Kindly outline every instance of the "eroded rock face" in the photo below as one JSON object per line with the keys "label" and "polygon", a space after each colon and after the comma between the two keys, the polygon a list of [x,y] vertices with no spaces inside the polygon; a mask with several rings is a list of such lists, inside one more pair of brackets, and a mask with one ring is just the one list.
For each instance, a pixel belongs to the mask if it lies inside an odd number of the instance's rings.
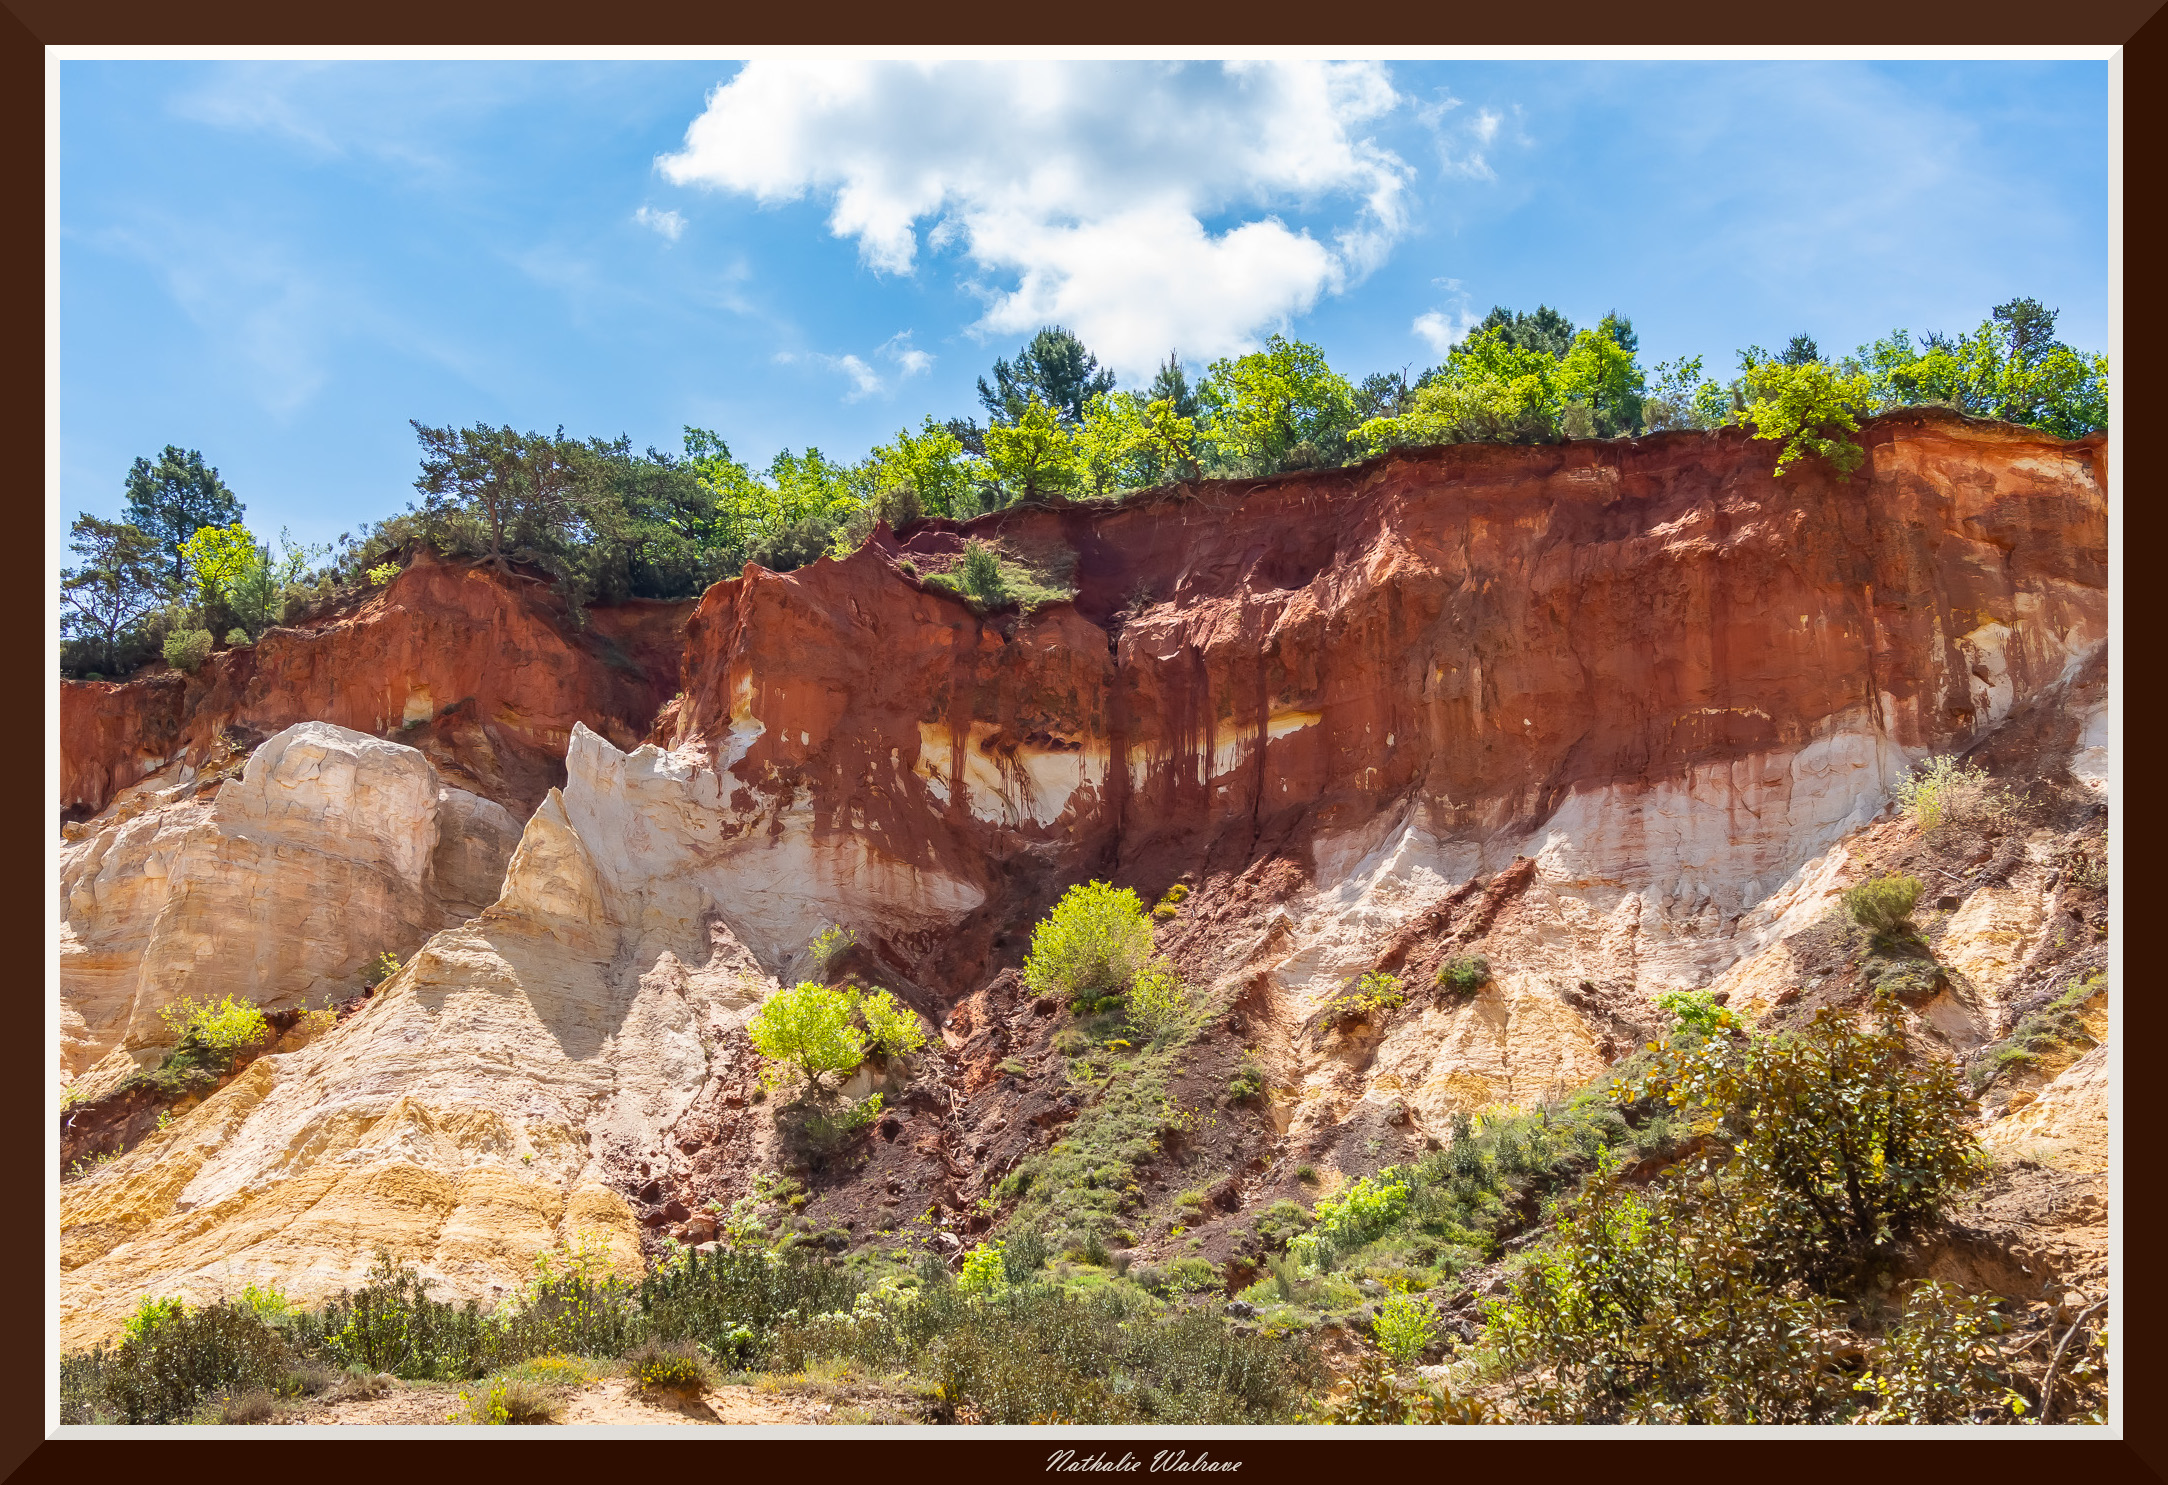
{"label": "eroded rock face", "polygon": [[[1456,1112],[1536,1098],[1588,1079],[1649,1034],[1658,990],[1714,984],[1750,1015],[1790,1016],[1819,994],[1809,930],[1909,826],[1882,821],[1891,785],[1920,756],[2031,727],[2093,788],[2104,748],[2073,684],[2103,669],[2106,450],[1927,414],[1872,424],[1867,465],[1846,485],[1807,470],[1773,480],[1769,447],[1736,435],[1401,454],[1357,469],[1171,492],[1109,509],[1012,512],[977,523],[1014,546],[1074,553],[1079,598],[1029,617],[977,615],[904,571],[962,543],[944,522],[783,577],[758,570],[709,591],[686,628],[681,690],[641,745],[567,676],[488,683],[562,698],[564,786],[540,796],[492,906],[435,936],[366,1010],[302,1051],[266,1058],[150,1144],[64,1190],[64,1335],[106,1334],[141,1292],[222,1293],[269,1274],[306,1299],[356,1279],[381,1240],[463,1298],[516,1285],[534,1251],[586,1225],[630,1252],[710,1199],[731,1200],[775,1154],[773,1117],[748,1103],[755,1063],[741,1026],[775,983],[810,972],[806,944],[832,922],[858,930],[864,971],[938,1022],[1021,961],[1031,922],[1075,880],[1195,889],[1158,939],[1190,981],[1236,1006],[1225,1024],[1267,1067],[1270,1147],[1250,1154],[1237,1203],[1291,1193],[1299,1161],[1351,1171],[1438,1137]],[[1969,969],[1915,1019],[1945,1047],[1976,1045],[2044,963],[2050,867],[2016,842],[1968,882],[1948,934]],[[911,1200],[975,1202],[1042,1131],[971,1123],[1001,1048],[964,1066],[961,1033],[912,1074],[878,1132],[891,1176],[914,1150],[940,1174]],[[164,920],[149,862],[264,848],[283,815],[219,836],[221,793],[98,827],[144,869],[97,877],[80,841],[73,882],[96,878],[112,944]],[[355,635],[256,657],[257,717],[345,695],[335,644],[361,645],[371,727],[396,721],[385,665]],[[1419,990],[1456,953],[1485,954],[1494,978],[1469,998],[1430,995],[1361,1027],[1321,1031],[1318,1009],[1352,975],[1379,966]],[[335,884],[426,856],[447,882],[486,880],[488,860],[448,866],[443,844],[354,861],[333,851],[298,875]],[[515,733],[460,733],[431,681],[425,732],[484,776]],[[494,583],[435,568],[399,580],[450,604],[503,602]],[[879,1211],[839,1190],[808,1213]],[[481,808],[439,792],[439,821]],[[179,939],[158,963],[202,965]]]}
{"label": "eroded rock face", "polygon": [[573,807],[554,789],[529,823],[505,873],[503,894],[476,918],[436,935],[361,1011],[330,1035],[294,1053],[264,1057],[166,1132],[68,1188],[63,1200],[63,1332],[71,1344],[111,1331],[146,1291],[209,1298],[269,1273],[310,1301],[359,1282],[378,1244],[417,1263],[453,1297],[501,1295],[521,1282],[536,1251],[570,1239],[601,1238],[629,1265],[638,1257],[636,1214],[617,1188],[638,1187],[670,1162],[670,1132],[711,1083],[749,1084],[752,1058],[738,1029],[773,984],[693,893],[672,897],[654,889],[672,862],[591,850],[573,819],[596,817],[583,775],[575,775]]}
{"label": "eroded rock face", "polygon": [[[758,572],[711,590],[689,627],[684,693],[655,731],[708,801],[717,835],[798,887],[801,908],[747,939],[774,953],[833,918],[876,938],[894,973],[953,997],[1019,955],[1011,932],[1070,881],[1105,874],[1153,893],[1184,876],[1200,889],[1198,910],[1284,862],[1300,886],[1272,897],[1291,919],[1270,973],[1301,1015],[1374,957],[1378,942],[1463,883],[1535,859],[1521,919],[1541,926],[1495,994],[1543,1019],[1557,982],[1697,986],[1822,908],[1836,887],[1824,853],[1877,815],[1914,760],[1974,740],[2096,655],[2106,635],[2104,449],[1923,413],[1878,421],[1865,436],[1869,461],[1849,484],[1809,471],[1772,479],[1768,447],[1735,432],[1542,449],[1452,448],[1260,483],[1224,510],[1186,490],[1102,513],[1032,511],[985,522],[1013,545],[1074,551],[1079,599],[1028,619],[975,616],[901,571],[961,543],[939,524],[782,578]],[[1556,1054],[1483,1075],[1492,1093],[1569,1077],[1585,1058],[1581,1036],[1559,1032]],[[941,890],[842,887],[888,870]],[[1234,971],[1224,941],[1211,946],[1214,970]]]}
{"label": "eroded rock face", "polygon": [[141,802],[149,807],[67,843],[61,857],[63,1068],[77,1075],[111,1056],[119,1073],[173,1040],[158,1013],[181,998],[215,1001],[228,996],[278,1010],[351,995],[379,953],[409,954],[437,930],[472,917],[496,899],[520,826],[501,806],[445,784],[417,750],[318,721],[292,726],[257,747],[236,779],[191,780]]}
{"label": "eroded rock face", "polygon": [[527,816],[548,788],[562,780],[561,758],[578,720],[631,746],[675,687],[688,602],[638,601],[587,610],[585,626],[575,622],[548,586],[527,576],[437,562],[425,552],[387,586],[347,615],[308,627],[271,629],[255,645],[219,652],[194,677],[168,672],[125,683],[63,682],[61,693],[61,805],[78,817],[99,813],[123,789],[176,764],[202,768],[219,749],[221,734],[235,730],[260,737],[302,721],[323,721],[376,736],[391,735],[426,752],[450,781]]}

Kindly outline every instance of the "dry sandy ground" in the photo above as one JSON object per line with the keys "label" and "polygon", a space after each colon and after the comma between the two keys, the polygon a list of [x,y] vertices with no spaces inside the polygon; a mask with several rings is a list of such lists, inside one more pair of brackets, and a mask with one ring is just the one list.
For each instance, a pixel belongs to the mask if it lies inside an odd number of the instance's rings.
{"label": "dry sandy ground", "polygon": [[[600,1378],[577,1389],[562,1389],[563,1403],[554,1422],[560,1426],[601,1425],[679,1426],[765,1424],[818,1424],[834,1421],[836,1405],[811,1398],[784,1396],[747,1385],[719,1385],[681,1403],[642,1396],[627,1378]],[[378,1398],[335,1401],[313,1400],[282,1410],[276,1425],[444,1425],[459,1408],[459,1386],[447,1384],[409,1384]]]}

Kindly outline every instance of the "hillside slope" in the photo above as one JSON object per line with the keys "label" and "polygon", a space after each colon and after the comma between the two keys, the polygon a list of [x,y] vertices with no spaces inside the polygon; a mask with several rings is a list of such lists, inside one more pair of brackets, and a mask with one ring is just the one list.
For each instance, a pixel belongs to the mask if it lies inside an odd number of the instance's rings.
{"label": "hillside slope", "polygon": [[[811,1187],[803,1221],[838,1246],[960,1243],[1014,1205],[995,1183],[1109,1095],[1071,1080],[1051,1042],[1064,1017],[1016,981],[1031,923],[1076,880],[1192,890],[1159,939],[1217,1009],[1165,1094],[1176,1111],[1213,1107],[1128,1196],[1122,1238],[1143,1250],[1237,1259],[1245,1214],[1297,1189],[1296,1167],[1353,1175],[1449,1137],[1452,1116],[1580,1084],[1648,1034],[1657,991],[1708,984],[1777,1018],[1858,970],[1812,954],[1837,892],[1906,844],[1888,793],[1916,759],[2011,737],[2057,804],[1963,872],[1937,935],[1956,974],[1912,1011],[1924,1038],[1955,1052],[1985,1046],[2076,971],[2061,853],[2101,828],[2107,448],[1917,412],[1869,426],[1866,465],[1846,484],[1801,467],[1774,480],[1769,448],[1735,432],[1553,447],[1407,451],[1354,468],[884,532],[850,558],[716,585],[692,612],[594,618],[627,666],[493,577],[414,568],[343,629],[264,644],[207,680],[68,689],[80,849],[200,803],[158,797],[211,760],[219,728],[321,722],[417,742],[446,779],[527,819],[495,904],[434,936],[361,1012],[302,1050],[265,1057],[162,1133],[63,1189],[63,1332],[71,1345],[110,1332],[142,1292],[223,1293],[268,1276],[305,1299],[356,1281],[378,1242],[414,1259],[453,1296],[502,1292],[536,1251],[580,1229],[605,1231],[625,1261],[666,1236],[705,1237],[700,1210],[786,1165]],[[830,923],[861,940],[834,971],[891,988],[942,1033],[926,1053],[879,1072],[890,1112],[842,1156],[806,1156],[778,1136],[742,1026],[763,993],[814,971],[806,947]],[[1074,602],[985,615],[928,582],[974,536],[1073,578]],[[1326,1029],[1316,1013],[1351,975],[1382,967],[1422,989],[1449,953],[1482,952],[1495,974],[1472,998],[1424,996],[1372,1024]],[[2084,1064],[2027,1101],[2041,1141],[2083,1144]],[[129,1010],[140,1057],[180,978],[144,972]],[[1260,1103],[1219,1098],[1245,1052],[1265,1069]],[[1207,1193],[1179,1247],[1163,1210],[1181,1186]],[[63,975],[70,1008],[113,1001],[110,983]],[[123,937],[148,908],[114,899],[96,932]],[[675,696],[658,672],[682,623]]]}

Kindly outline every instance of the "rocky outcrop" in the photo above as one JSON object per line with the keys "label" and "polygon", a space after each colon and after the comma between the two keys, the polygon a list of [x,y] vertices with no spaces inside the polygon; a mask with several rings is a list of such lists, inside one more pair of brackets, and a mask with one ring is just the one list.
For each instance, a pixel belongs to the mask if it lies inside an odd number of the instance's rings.
{"label": "rocky outcrop", "polygon": [[365,971],[381,953],[409,954],[432,934],[480,912],[496,899],[520,826],[502,806],[445,784],[427,758],[412,748],[318,721],[292,726],[253,750],[236,776],[215,771],[130,802],[141,806],[64,845],[60,885],[63,1068],[71,1076],[106,1062],[95,1093],[174,1040],[159,1012],[183,998],[214,1002],[228,996],[275,1010],[319,1005],[354,994]]}
{"label": "rocky outcrop", "polygon": [[[1153,894],[1180,877],[1192,881],[1197,968],[1216,976],[1263,964],[1294,1021],[1375,959],[1381,941],[1464,884],[1531,857],[1535,872],[1514,914],[1524,938],[1483,997],[1404,1030],[1379,1054],[1426,1116],[1575,1080],[1603,1062],[1604,1037],[1560,998],[1583,981],[1653,990],[1698,984],[1822,910],[1836,887],[1824,853],[1886,808],[1890,786],[1924,754],[1969,743],[2096,654],[2105,636],[2105,447],[1917,413],[1872,425],[1866,466],[1847,484],[1807,470],[1772,479],[1768,447],[1735,432],[1536,449],[1466,448],[1395,455],[1352,470],[1172,492],[1101,511],[1021,512],[974,525],[1017,549],[1073,553],[1078,599],[1031,617],[979,616],[904,571],[942,561],[963,536],[936,523],[785,577],[758,572],[711,590],[689,627],[684,698],[657,725],[716,838],[762,884],[765,920],[746,940],[771,958],[833,919],[869,935],[897,976],[956,995],[1020,954],[1016,932],[1069,880],[1108,874]],[[1286,921],[1255,959],[1233,954],[1270,910]],[[1320,1126],[1346,1118],[1344,1101],[1323,1099]]]}
{"label": "rocky outcrop", "polygon": [[73,1343],[111,1330],[145,1291],[207,1297],[238,1286],[240,1275],[277,1274],[292,1294],[314,1300],[361,1279],[378,1244],[415,1261],[451,1295],[498,1295],[519,1282],[535,1252],[564,1240],[602,1239],[628,1264],[638,1256],[635,1210],[618,1188],[638,1189],[669,1162],[671,1130],[712,1081],[749,1082],[751,1055],[737,1029],[773,984],[691,891],[668,891],[669,863],[581,834],[606,809],[576,772],[571,801],[553,789],[527,826],[495,902],[473,920],[439,933],[338,1031],[294,1053],[262,1057],[182,1120],[64,1192],[62,1333]]}
{"label": "rocky outcrop", "polygon": [[[773,1114],[751,1103],[752,1056],[739,1027],[769,986],[811,971],[806,945],[830,923],[859,932],[859,969],[957,1033],[900,1082],[871,1163],[897,1201],[975,1201],[1043,1130],[1027,1097],[995,1115],[971,1106],[1010,1073],[973,1039],[1046,1035],[1030,1002],[986,999],[1061,889],[1088,876],[1193,891],[1158,936],[1190,980],[1232,1008],[1212,1035],[1222,1084],[1246,1046],[1270,1075],[1235,1204],[1291,1193],[1297,1164],[1349,1170],[1436,1139],[1456,1112],[1534,1098],[1593,1076],[1646,1034],[1658,990],[1708,984],[1776,1019],[1808,1011],[1845,960],[1814,935],[1844,885],[1915,848],[1883,815],[1891,786],[1917,758],[2033,727],[2083,785],[2100,743],[2072,685],[2099,668],[2105,636],[2105,448],[1926,413],[1871,424],[1866,465],[1846,484],[1806,468],[1772,479],[1770,448],[1736,432],[1545,448],[1406,451],[1356,468],[920,526],[786,576],[757,569],[710,590],[685,629],[681,687],[642,744],[568,672],[547,685],[532,674],[542,640],[504,618],[512,678],[476,678],[564,719],[564,786],[538,796],[496,903],[436,935],[365,1010],[307,1049],[264,1058],[168,1131],[64,1191],[63,1333],[102,1334],[141,1292],[211,1293],[269,1273],[306,1298],[357,1275],[381,1240],[463,1295],[515,1284],[532,1252],[586,1224],[631,1248],[744,1187],[776,1150]],[[1969,967],[1918,1018],[1949,1046],[1978,1045],[2052,967],[2024,907],[1977,894],[2046,892],[2052,841],[2015,840],[1966,878],[1948,941]],[[1030,615],[980,614],[921,580],[971,534],[1074,566],[1077,598]],[[391,665],[358,632],[256,657],[254,718],[347,696],[336,645],[355,645],[375,730],[393,724]],[[424,739],[465,778],[513,779],[490,706],[444,709],[466,680],[429,685]],[[435,632],[419,596],[513,614],[503,581],[434,567],[401,578],[408,618],[375,617],[382,634]],[[1408,1006],[1326,1034],[1316,1012],[1352,976],[1377,965],[1410,978]],[[1428,976],[1455,953],[1486,955],[1493,978],[1471,997],[1429,994]],[[840,1173],[807,1210],[869,1221],[887,1208]],[[906,1182],[912,1151],[939,1179]]]}
{"label": "rocky outcrop", "polygon": [[424,549],[397,578],[349,612],[305,628],[273,628],[252,645],[220,651],[194,676],[165,671],[124,683],[61,683],[61,805],[71,819],[96,815],[129,785],[177,767],[204,768],[231,736],[253,740],[306,720],[397,739],[426,752],[451,781],[527,817],[546,790],[563,779],[561,761],[575,720],[631,746],[674,690],[688,602],[642,601],[590,608],[577,623],[553,589],[528,574],[438,562]]}

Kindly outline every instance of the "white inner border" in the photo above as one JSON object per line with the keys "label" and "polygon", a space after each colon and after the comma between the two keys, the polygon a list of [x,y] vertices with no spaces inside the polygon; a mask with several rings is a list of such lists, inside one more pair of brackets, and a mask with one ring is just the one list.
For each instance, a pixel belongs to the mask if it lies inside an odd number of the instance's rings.
{"label": "white inner border", "polygon": [[[2105,1429],[2074,1425],[1988,1431],[1977,1425],[1899,1426],[1868,1430],[1831,1426],[1725,1426],[1614,1428],[1521,1425],[1484,1430],[1483,1437],[1722,1438],[1793,1437],[2122,1438],[2125,1403],[2123,1292],[2123,902],[2123,621],[2122,582],[2125,401],[2123,394],[2123,49],[2120,45],[1498,46],[1336,48],[1293,46],[1137,47],[1112,46],[544,46],[106,45],[45,48],[46,403],[45,407],[46,775],[46,883],[57,883],[59,868],[59,678],[60,465],[59,172],[60,64],[65,61],[327,60],[614,61],[792,58],[927,60],[1242,60],[1295,58],[1402,61],[2104,61],[2108,63],[2110,454],[2109,518],[2110,900],[2110,1413]],[[768,1426],[759,1432],[784,1437],[1040,1438],[1088,1457],[1090,1439],[1316,1438],[1314,1426],[1191,1428],[856,1427]],[[110,1428],[60,1425],[58,1374],[58,1126],[48,1123],[45,1136],[46,1438],[265,1438],[262,1429],[146,1426]],[[45,910],[45,1043],[49,1110],[60,1102],[58,924],[49,901]],[[550,1431],[380,1425],[366,1437],[547,1439]],[[611,1426],[582,1428],[575,1437],[683,1437],[679,1429]],[[1367,1427],[1337,1431],[1357,1435],[1430,1436],[1428,1429]],[[280,1439],[352,1434],[347,1428],[279,1428]],[[1138,1456],[1136,1473],[1155,1472],[1150,1452]]]}

